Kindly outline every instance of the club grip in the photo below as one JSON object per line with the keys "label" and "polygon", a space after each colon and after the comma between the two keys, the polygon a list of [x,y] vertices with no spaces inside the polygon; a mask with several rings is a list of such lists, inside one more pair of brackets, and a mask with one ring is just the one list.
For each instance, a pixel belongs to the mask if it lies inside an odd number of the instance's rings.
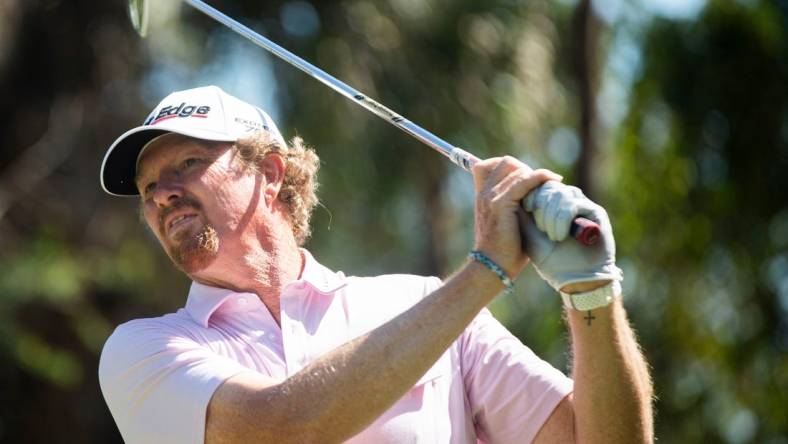
{"label": "club grip", "polygon": [[583,245],[590,246],[596,244],[600,238],[601,234],[600,226],[594,221],[582,217],[578,217],[573,220],[570,229],[570,235]]}

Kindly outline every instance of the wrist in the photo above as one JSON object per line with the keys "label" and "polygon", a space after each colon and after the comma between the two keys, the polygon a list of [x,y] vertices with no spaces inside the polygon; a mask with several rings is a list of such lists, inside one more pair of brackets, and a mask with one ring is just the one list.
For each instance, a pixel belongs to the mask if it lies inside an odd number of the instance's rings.
{"label": "wrist", "polygon": [[496,264],[514,281],[528,264],[530,261],[528,257],[524,255],[522,258],[505,253],[502,248],[488,245],[474,245],[471,252],[476,251],[480,252],[491,260]]}
{"label": "wrist", "polygon": [[483,267],[487,270],[488,275],[496,276],[504,291],[508,293],[512,291],[514,286],[514,281],[507,272],[488,256],[479,250],[472,250],[468,256],[472,263],[475,263]]}
{"label": "wrist", "polygon": [[611,280],[604,280],[598,281],[577,282],[566,285],[560,288],[559,292],[564,293],[572,294],[588,292],[595,290],[611,283]]}
{"label": "wrist", "polygon": [[469,277],[480,284],[480,286],[491,289],[491,294],[497,295],[507,288],[500,279],[486,267],[480,263],[469,258],[464,268],[467,272]]}
{"label": "wrist", "polygon": [[560,293],[564,306],[568,309],[579,311],[587,311],[608,306],[617,299],[621,298],[622,290],[621,285],[619,281],[616,280],[612,281],[608,281],[603,285],[587,291],[575,293],[569,293],[562,291]]}

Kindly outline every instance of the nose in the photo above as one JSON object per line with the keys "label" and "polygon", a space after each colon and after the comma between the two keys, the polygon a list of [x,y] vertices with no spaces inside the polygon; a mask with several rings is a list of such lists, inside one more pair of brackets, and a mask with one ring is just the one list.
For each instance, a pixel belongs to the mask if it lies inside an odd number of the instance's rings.
{"label": "nose", "polygon": [[182,198],[184,194],[183,189],[180,183],[174,175],[169,175],[163,174],[157,184],[152,198],[158,207],[163,208]]}

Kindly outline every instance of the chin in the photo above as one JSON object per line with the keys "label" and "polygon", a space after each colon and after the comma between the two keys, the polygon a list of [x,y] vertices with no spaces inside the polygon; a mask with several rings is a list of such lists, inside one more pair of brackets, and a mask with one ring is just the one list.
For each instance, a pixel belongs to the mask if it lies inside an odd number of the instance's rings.
{"label": "chin", "polygon": [[191,274],[203,270],[212,264],[218,256],[220,243],[218,235],[215,229],[209,225],[205,225],[198,233],[190,235],[180,241],[177,246],[171,247],[169,255],[176,266],[187,274]]}

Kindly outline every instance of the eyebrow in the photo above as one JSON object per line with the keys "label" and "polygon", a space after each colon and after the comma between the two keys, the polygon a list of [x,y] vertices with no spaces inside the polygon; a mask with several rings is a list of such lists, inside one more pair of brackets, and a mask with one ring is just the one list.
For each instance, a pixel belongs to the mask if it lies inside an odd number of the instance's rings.
{"label": "eyebrow", "polygon": [[[218,145],[219,147],[220,142],[206,141],[199,141],[201,142],[189,147],[182,152],[187,155],[191,153],[198,152],[212,152]],[[135,173],[134,181],[135,185],[139,186],[140,181],[145,177],[140,172]]]}
{"label": "eyebrow", "polygon": [[142,180],[146,178],[145,175],[141,174],[138,171],[136,175],[135,173],[134,182],[135,186],[139,189],[142,184]]}

